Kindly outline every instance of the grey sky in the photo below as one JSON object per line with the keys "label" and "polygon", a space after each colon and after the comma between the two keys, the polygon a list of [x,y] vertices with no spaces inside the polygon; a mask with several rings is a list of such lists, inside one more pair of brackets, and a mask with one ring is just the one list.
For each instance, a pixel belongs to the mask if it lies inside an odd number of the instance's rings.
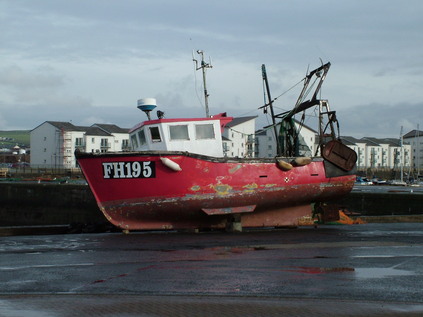
{"label": "grey sky", "polygon": [[[263,115],[256,109],[264,103],[260,65],[266,64],[273,97],[282,94],[304,76],[308,67],[313,68],[320,66],[320,58],[333,64],[322,90],[322,97],[328,99],[333,109],[338,111],[342,134],[355,136],[398,137],[402,125],[405,132],[416,128],[423,116],[423,2],[419,0],[405,0],[341,1],[337,0],[295,1],[268,0],[260,1],[221,1],[99,0],[0,0],[0,130],[31,129],[47,120],[70,121],[78,125],[90,125],[94,123],[114,123],[124,127],[131,127],[146,117],[136,108],[137,98],[156,97],[160,109],[168,116],[204,116],[200,73],[193,70],[192,50],[202,49],[212,60],[213,67],[207,74],[211,113],[227,112],[232,116]],[[280,110],[292,107],[299,90],[292,90],[275,103]],[[260,119],[259,124],[267,121]]]}

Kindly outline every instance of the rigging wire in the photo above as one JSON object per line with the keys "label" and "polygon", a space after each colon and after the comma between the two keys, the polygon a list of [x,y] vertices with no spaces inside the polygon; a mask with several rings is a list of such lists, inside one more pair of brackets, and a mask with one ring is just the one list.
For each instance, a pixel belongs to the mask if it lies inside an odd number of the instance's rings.
{"label": "rigging wire", "polygon": [[196,95],[201,106],[203,108],[205,107],[202,101],[202,99],[199,95],[198,90],[198,83],[196,73],[196,69],[195,64],[193,69],[194,71],[194,87]]}
{"label": "rigging wire", "polygon": [[306,79],[304,78],[302,79],[291,87],[285,91],[281,94],[274,98],[273,99],[272,101],[268,103],[266,103],[265,99],[264,102],[265,105],[260,107],[259,108],[259,109],[262,108],[266,109],[266,105],[267,107],[271,102],[277,101],[276,100],[287,93],[291,90],[295,88],[297,86],[303,81]]}

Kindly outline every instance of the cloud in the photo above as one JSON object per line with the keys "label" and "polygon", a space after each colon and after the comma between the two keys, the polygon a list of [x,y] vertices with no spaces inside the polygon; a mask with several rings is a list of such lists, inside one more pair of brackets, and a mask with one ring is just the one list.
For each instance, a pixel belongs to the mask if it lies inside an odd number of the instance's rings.
{"label": "cloud", "polygon": [[417,103],[413,104],[396,104],[391,106],[382,104],[372,104],[364,105],[353,108],[345,109],[338,111],[338,117],[341,127],[341,134],[357,137],[357,138],[367,136],[383,138],[388,137],[399,138],[402,126],[403,130],[403,134],[417,128],[417,125],[423,116],[423,103]]}
{"label": "cloud", "polygon": [[7,66],[0,70],[0,84],[7,93],[8,94],[2,96],[3,100],[7,100],[12,103],[14,102],[23,103],[43,103],[57,93],[64,84],[64,76],[57,73],[50,66],[43,66],[33,70],[25,69],[15,65]]}
{"label": "cloud", "polygon": [[[378,134],[382,132],[397,136],[400,124],[408,127],[422,115],[418,108],[423,84],[423,45],[421,37],[423,1],[411,0],[405,5],[398,5],[397,1],[387,0],[341,2],[334,0],[307,1],[303,0],[267,1],[263,4],[252,0],[243,1],[242,5],[234,1],[215,1],[200,3],[190,0],[177,1],[151,0],[140,1],[84,0],[63,1],[46,0],[42,1],[0,1],[0,40],[2,44],[2,65],[0,71],[0,107],[3,122],[10,127],[18,125],[28,129],[46,120],[72,120],[84,124],[92,119],[124,125],[143,119],[143,114],[136,109],[136,100],[145,97],[156,97],[159,105],[168,117],[199,115],[204,114],[200,72],[192,71],[191,50],[202,49],[213,58],[214,68],[207,73],[211,113],[227,111],[229,115],[260,114],[253,111],[263,104],[263,95],[260,68],[262,63],[266,64],[273,97],[281,95],[304,76],[309,64],[311,69],[320,65],[319,58],[332,62],[332,68],[322,90],[324,98],[328,98],[334,110],[338,111],[343,130],[351,134]],[[279,100],[276,106],[285,109],[291,108],[297,96],[292,90]]]}
{"label": "cloud", "polygon": [[25,88],[34,89],[54,87],[62,86],[63,82],[63,78],[55,73],[54,75],[52,68],[48,67],[43,67],[39,69],[32,72],[25,72],[21,67],[15,66],[10,66],[4,68],[0,70],[0,85],[10,86],[19,89]]}

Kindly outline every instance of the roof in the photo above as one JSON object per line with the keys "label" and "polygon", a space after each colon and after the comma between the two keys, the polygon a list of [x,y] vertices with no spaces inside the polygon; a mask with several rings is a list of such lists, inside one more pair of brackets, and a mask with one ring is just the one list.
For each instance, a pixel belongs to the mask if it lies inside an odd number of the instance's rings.
{"label": "roof", "polygon": [[381,140],[385,141],[382,143],[389,144],[391,146],[400,146],[400,139],[392,138],[385,138]]}
{"label": "roof", "polygon": [[340,137],[343,143],[347,145],[355,145],[360,142],[358,141],[360,140],[353,138],[355,137],[346,136],[342,136]]}
{"label": "roof", "polygon": [[243,117],[233,118],[233,120],[227,124],[226,123],[226,127],[232,127],[243,123],[254,119],[258,117],[259,116],[249,116],[247,117]]}
{"label": "roof", "polygon": [[97,124],[93,124],[92,127],[96,126],[105,131],[109,133],[129,133],[129,129],[123,128],[120,127],[114,124],[101,124],[95,123]]}
{"label": "roof", "polygon": [[260,129],[262,130],[257,130],[255,133],[256,136],[266,136],[267,134],[267,130],[265,129]]}
{"label": "roof", "polygon": [[364,137],[360,140],[368,145],[379,146],[380,144],[379,140],[375,138],[371,137]]}
{"label": "roof", "polygon": [[96,136],[111,136],[111,134],[98,127],[92,127],[94,126],[87,128],[85,135]]}
{"label": "roof", "polygon": [[114,124],[95,124],[90,127],[82,126],[76,126],[69,122],[53,121],[47,121],[43,123],[48,123],[52,125],[56,128],[60,130],[67,131],[74,131],[85,132],[86,135],[101,136],[110,136],[114,133],[122,133],[126,134],[129,133],[129,129],[121,128]]}
{"label": "roof", "polygon": [[413,130],[409,132],[402,137],[404,138],[411,138],[423,136],[423,131],[419,130]]}
{"label": "roof", "polygon": [[59,129],[66,131],[84,131],[88,128],[86,127],[84,127],[76,126],[69,122],[48,121],[47,121],[46,122],[48,123]]}
{"label": "roof", "polygon": [[382,139],[371,137],[365,137],[361,139],[368,141],[367,144],[372,145],[376,145],[387,144],[391,146],[400,146],[400,142],[399,139],[391,138],[382,138]]}

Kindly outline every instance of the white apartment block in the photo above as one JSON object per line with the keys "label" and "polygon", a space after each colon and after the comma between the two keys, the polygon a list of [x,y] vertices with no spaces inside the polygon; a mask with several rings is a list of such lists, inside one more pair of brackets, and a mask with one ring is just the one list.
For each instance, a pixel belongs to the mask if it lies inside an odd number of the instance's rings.
{"label": "white apartment block", "polygon": [[[68,122],[46,121],[32,130],[30,134],[31,150],[31,167],[60,168],[71,168],[76,167],[76,161],[74,155],[76,149],[86,152],[98,153],[124,151],[131,150],[129,142],[129,129],[124,129],[112,124],[94,124],[89,127],[76,126]],[[367,137],[359,139],[348,136],[341,137],[341,141],[357,153],[357,168],[397,168],[402,167],[406,168],[423,169],[423,131],[414,130],[404,135],[402,147],[399,139],[386,138],[382,139]],[[225,126],[222,135],[222,140],[224,156],[231,157],[276,157],[276,145],[273,127],[255,131],[255,122],[256,116],[235,118]],[[316,131],[304,125],[300,131],[300,156],[314,156],[318,151],[318,135]]]}
{"label": "white apartment block", "polygon": [[222,135],[222,140],[223,146],[224,156],[231,157],[237,157],[241,158],[250,157],[254,157],[255,149],[254,138],[255,140],[255,120],[257,116],[251,116],[247,117],[241,117],[235,118],[225,126]]}
{"label": "white apartment block", "polygon": [[74,155],[76,149],[86,152],[97,152],[120,151],[128,150],[129,138],[128,129],[122,129],[115,125],[95,124],[90,127],[86,127],[76,126],[71,123],[67,122],[46,121],[32,130],[30,134],[31,152],[31,167],[60,168],[72,168],[76,167],[76,161]]}
{"label": "white apartment block", "polygon": [[[273,127],[263,129],[256,132],[255,145],[256,152],[255,157],[263,157],[261,158],[270,157],[275,157],[277,154],[277,150],[275,133]],[[299,152],[301,156],[314,156],[318,148],[317,136],[317,132],[309,127],[304,125],[299,132]],[[299,129],[299,123],[295,121],[296,128]]]}
{"label": "white apartment block", "polygon": [[[60,168],[73,168],[77,166],[74,154],[75,150],[79,150],[84,152],[99,153],[131,150],[129,139],[129,129],[124,129],[112,124],[94,124],[90,127],[76,126],[71,123],[67,122],[46,121],[32,130],[30,134],[31,152],[31,167]],[[223,148],[226,156],[235,157],[254,157],[254,147],[255,117],[240,117],[235,119],[225,126],[222,137]]]}
{"label": "white apartment block", "polygon": [[[413,163],[418,154],[412,155],[412,153],[418,152],[413,150],[411,145],[404,141],[402,148],[399,139],[390,138],[380,139],[369,137],[358,139],[349,136],[340,137],[343,143],[352,149],[357,153],[357,168],[399,168],[402,166],[409,169],[417,164]],[[273,127],[256,131],[256,157],[276,157],[276,145]],[[310,156],[319,155],[318,135],[316,131],[304,125],[299,132],[300,136],[300,156]],[[420,162],[423,162],[423,133],[422,131],[420,141],[414,140],[415,144],[421,144],[421,151]],[[298,129],[298,121],[296,125]]]}
{"label": "white apartment block", "polygon": [[412,163],[412,167],[418,171],[422,171],[423,169],[423,131],[417,130],[413,130],[403,136],[403,140],[404,144],[410,145],[411,149]]}
{"label": "white apartment block", "polygon": [[410,145],[404,144],[401,148],[400,139],[386,138],[382,139],[370,137],[365,137],[358,139],[348,136],[341,137],[342,142],[354,150],[357,154],[357,168],[400,168],[401,166],[409,168],[412,164],[411,149]]}

